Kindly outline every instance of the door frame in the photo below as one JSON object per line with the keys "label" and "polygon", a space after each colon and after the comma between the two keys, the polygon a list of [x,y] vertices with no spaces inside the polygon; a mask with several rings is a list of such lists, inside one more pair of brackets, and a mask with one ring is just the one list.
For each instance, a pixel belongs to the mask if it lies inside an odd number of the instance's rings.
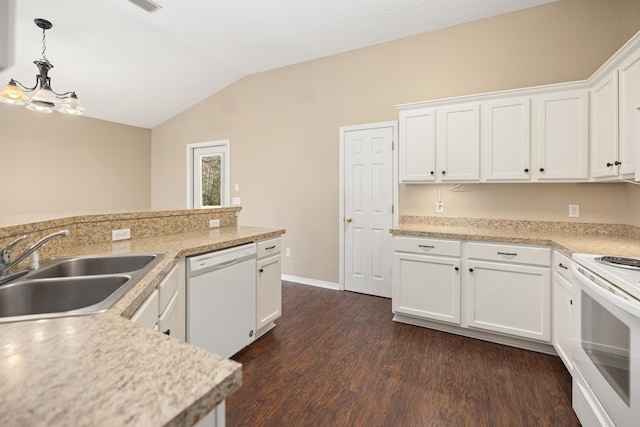
{"label": "door frame", "polygon": [[339,148],[339,215],[338,219],[339,231],[339,290],[345,291],[345,269],[344,262],[345,226],[344,228],[345,208],[344,204],[345,191],[344,187],[345,181],[344,171],[345,163],[345,136],[346,132],[362,130],[366,130],[392,127],[392,174],[393,178],[392,189],[393,219],[392,226],[398,225],[398,186],[399,182],[398,171],[398,121],[383,122],[345,126],[339,128],[340,137]]}
{"label": "door frame", "polygon": [[194,209],[193,185],[194,185],[193,179],[194,151],[199,148],[216,147],[225,147],[226,153],[224,163],[225,194],[222,208],[230,206],[230,140],[224,140],[210,141],[186,144],[186,157],[187,187],[186,194],[187,192],[186,203],[187,209]]}

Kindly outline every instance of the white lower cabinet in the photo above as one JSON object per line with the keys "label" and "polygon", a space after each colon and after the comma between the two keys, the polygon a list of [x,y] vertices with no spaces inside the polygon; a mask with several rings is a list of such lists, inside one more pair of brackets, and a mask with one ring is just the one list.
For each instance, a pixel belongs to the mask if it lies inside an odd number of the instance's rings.
{"label": "white lower cabinet", "polygon": [[572,295],[571,268],[572,260],[558,251],[555,251],[553,256],[552,303],[552,341],[555,349],[565,365],[569,372],[573,373],[572,348],[572,326],[571,322],[572,302]]}
{"label": "white lower cabinet", "polygon": [[467,316],[468,326],[475,328],[549,342],[551,337],[550,318],[550,277],[549,268],[505,264],[472,260],[468,262],[468,276],[467,285],[468,291]]}
{"label": "white lower cabinet", "polygon": [[256,325],[257,337],[262,335],[275,326],[274,321],[280,317],[282,312],[281,293],[281,253],[280,255],[281,241],[280,237],[268,240],[257,242],[257,255],[258,259],[256,265],[257,270],[256,283]]}
{"label": "white lower cabinet", "polygon": [[456,324],[460,325],[460,242],[431,239],[424,239],[403,237],[394,239],[392,294],[393,312],[421,318]]}
{"label": "white lower cabinet", "polygon": [[151,329],[157,330],[185,342],[186,333],[185,320],[185,302],[184,259],[176,261],[176,264],[163,279],[157,287],[132,316],[131,320]]}
{"label": "white lower cabinet", "polygon": [[466,310],[468,327],[476,328],[550,343],[551,337],[551,310],[550,279],[551,252],[549,248],[514,245],[469,242],[467,246],[467,299]]}
{"label": "white lower cabinet", "polygon": [[195,424],[195,427],[225,427],[226,409],[226,402],[222,401],[216,408]]}
{"label": "white lower cabinet", "polygon": [[392,310],[396,321],[418,325],[544,352],[552,353],[551,280],[551,250],[547,247],[476,242],[395,235],[393,240],[392,299]]}
{"label": "white lower cabinet", "polygon": [[145,300],[132,316],[131,320],[147,328],[151,329],[158,330],[157,323],[159,312],[158,299],[158,292],[155,288],[152,293]]}

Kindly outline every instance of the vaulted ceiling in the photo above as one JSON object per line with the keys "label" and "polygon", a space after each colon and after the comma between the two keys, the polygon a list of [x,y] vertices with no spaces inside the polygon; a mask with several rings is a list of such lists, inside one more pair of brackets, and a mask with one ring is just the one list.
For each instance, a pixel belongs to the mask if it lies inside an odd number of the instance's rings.
{"label": "vaulted ceiling", "polygon": [[163,7],[154,13],[148,13],[128,0],[15,0],[15,49],[14,64],[0,73],[0,86],[13,78],[30,87],[35,83],[36,68],[32,62],[42,57],[42,31],[32,22],[36,18],[45,18],[53,23],[53,28],[46,33],[46,57],[56,66],[50,73],[53,89],[58,92],[76,91],[86,108],[86,116],[146,128],[152,128],[245,76],[267,70],[385,42],[551,2],[556,0],[210,0],[154,0]]}

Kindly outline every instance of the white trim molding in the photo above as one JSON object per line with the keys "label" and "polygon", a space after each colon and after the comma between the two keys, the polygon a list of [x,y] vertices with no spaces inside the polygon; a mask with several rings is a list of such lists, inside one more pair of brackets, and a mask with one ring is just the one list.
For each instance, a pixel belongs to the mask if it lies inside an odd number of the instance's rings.
{"label": "white trim molding", "polygon": [[336,290],[340,290],[339,284],[331,282],[318,280],[314,279],[304,278],[304,277],[282,274],[281,276],[281,280],[306,285],[318,287],[327,289]]}

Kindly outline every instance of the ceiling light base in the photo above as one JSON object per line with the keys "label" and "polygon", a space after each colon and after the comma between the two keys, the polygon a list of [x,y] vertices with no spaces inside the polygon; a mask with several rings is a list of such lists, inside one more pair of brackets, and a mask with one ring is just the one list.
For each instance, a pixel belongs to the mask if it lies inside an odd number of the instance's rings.
{"label": "ceiling light base", "polygon": [[35,20],[34,18],[34,23],[40,28],[44,30],[47,30],[52,28],[52,24],[50,21],[40,18],[36,18]]}

